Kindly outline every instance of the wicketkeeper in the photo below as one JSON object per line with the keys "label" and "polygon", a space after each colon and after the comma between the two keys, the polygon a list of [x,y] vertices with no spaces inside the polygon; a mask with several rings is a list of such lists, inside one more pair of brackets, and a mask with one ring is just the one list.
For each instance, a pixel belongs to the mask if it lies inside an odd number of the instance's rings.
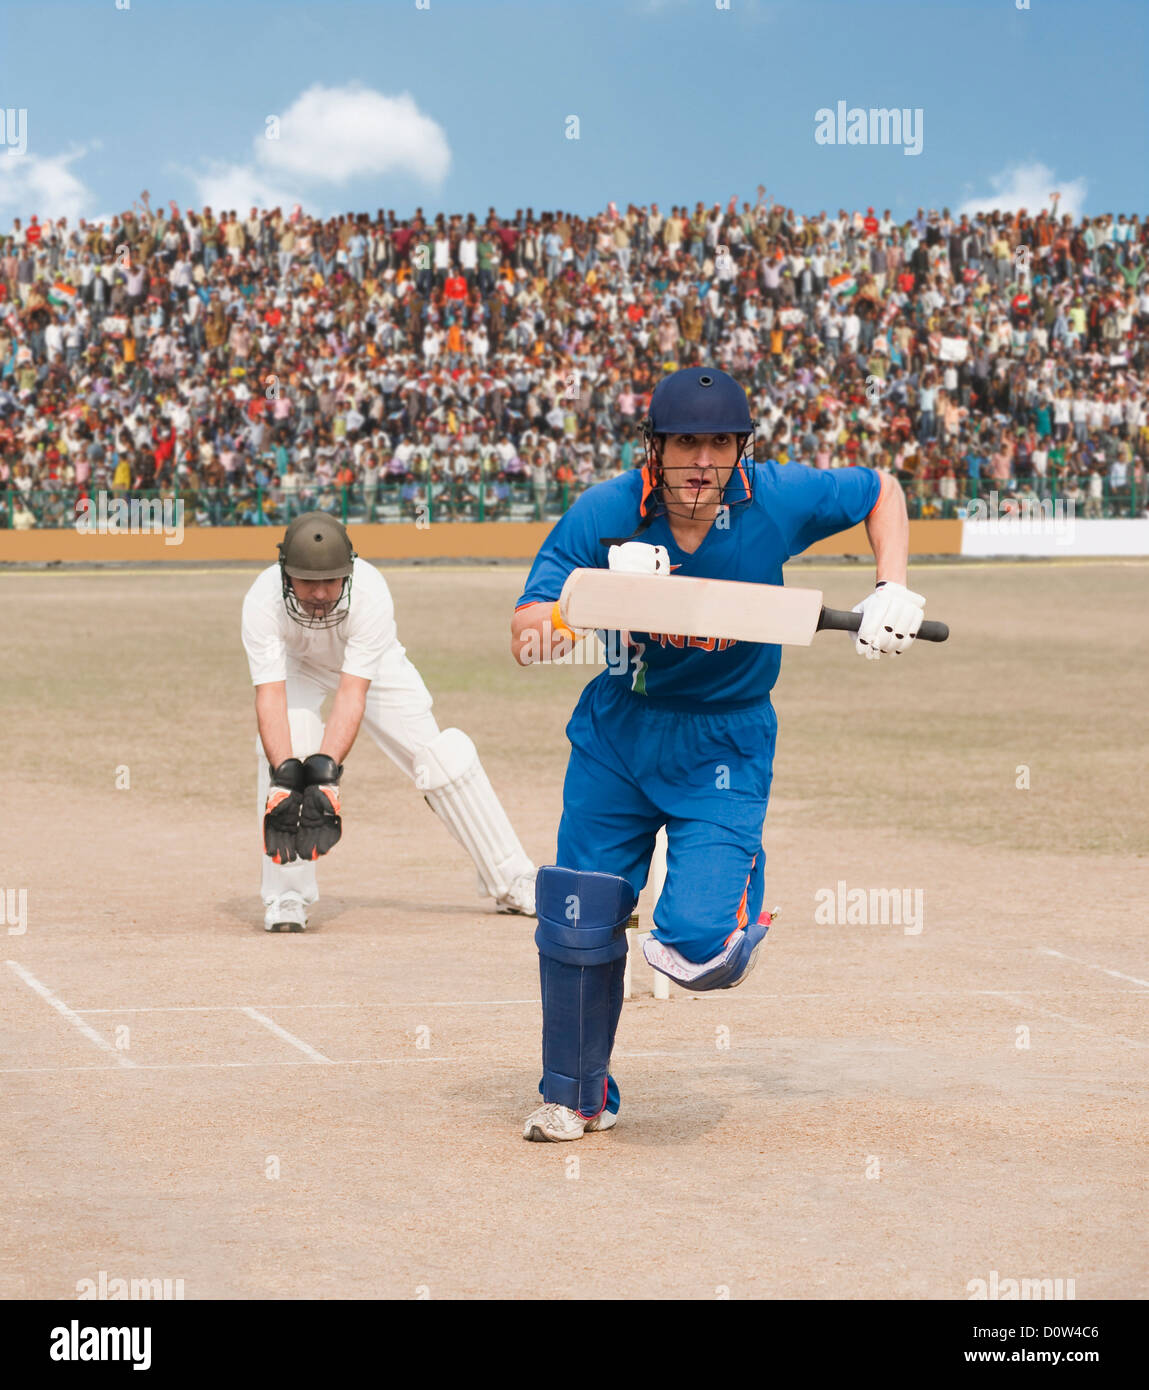
{"label": "wicketkeeper", "polygon": [[[645,882],[657,832],[667,828],[667,875],[644,951],[650,964],[687,989],[701,991],[737,987],[752,970],[765,935],[763,828],[772,776],[777,719],[769,696],[780,667],[780,646],[705,637],[629,632],[629,663],[615,660],[586,686],[566,730],[571,744],[555,864],[538,870],[536,892],[543,1017],[542,1104],[526,1120],[524,1138],[567,1141],[615,1124],[620,1092],[608,1068],[622,1004],[627,924]],[[782,585],[782,564],[818,540],[864,521],[876,562],[876,587],[853,611],[863,614],[855,650],[869,660],[905,653],[922,623],[924,598],[906,588],[909,529],[904,497],[895,478],[861,466],[822,471],[797,464],[753,463],[754,426],[744,390],[730,375],[712,368],[687,368],[659,382],[645,423],[645,466],[590,488],[552,530],[535,559],[512,624],[512,651],[520,664],[566,654],[581,634],[568,628],[557,603],[567,577],[575,568],[626,568],[648,573]]]}
{"label": "wicketkeeper", "polygon": [[[263,838],[262,885],[266,931],[301,931],[307,927],[307,907],[318,899],[316,860],[331,851],[342,835],[340,784],[344,762],[362,725],[386,754],[413,780],[433,810],[474,860],[483,892],[494,898],[499,911],[534,914],[534,869],[491,786],[471,740],[458,728],[440,730],[432,714],[432,698],[398,639],[390,591],[378,569],[355,555],[347,530],[327,512],[309,512],[293,520],[279,546],[279,560],[256,579],[243,601],[242,636],[254,684],[257,723],[258,803]],[[329,692],[335,695],[326,726],[320,719],[320,707]]]}

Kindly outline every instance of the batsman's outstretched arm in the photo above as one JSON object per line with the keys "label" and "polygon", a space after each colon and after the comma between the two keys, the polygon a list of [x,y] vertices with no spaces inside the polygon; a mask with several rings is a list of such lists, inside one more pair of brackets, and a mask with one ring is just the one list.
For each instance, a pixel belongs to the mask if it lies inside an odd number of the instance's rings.
{"label": "batsman's outstretched arm", "polygon": [[878,660],[882,654],[898,655],[908,650],[923,625],[925,597],[907,588],[909,541],[909,524],[904,494],[898,482],[889,474],[881,474],[879,498],[865,520],[868,539],[875,557],[876,579],[874,591],[853,608],[853,612],[861,615],[854,649],[868,660]]}
{"label": "batsman's outstretched arm", "polygon": [[891,582],[905,586],[907,582],[909,545],[909,522],[904,492],[896,479],[890,474],[881,474],[879,498],[865,520],[867,537],[876,560],[876,582]]}
{"label": "batsman's outstretched arm", "polygon": [[583,634],[568,627],[559,614],[557,602],[538,602],[521,606],[513,615],[511,637],[511,653],[518,664],[525,666],[541,661],[550,661],[568,654]]}

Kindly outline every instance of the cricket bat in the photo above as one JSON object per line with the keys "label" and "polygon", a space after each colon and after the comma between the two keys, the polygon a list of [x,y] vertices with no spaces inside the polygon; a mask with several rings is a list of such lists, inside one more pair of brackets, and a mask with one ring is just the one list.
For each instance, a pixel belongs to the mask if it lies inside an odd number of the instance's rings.
{"label": "cricket bat", "polygon": [[[858,631],[862,620],[861,614],[824,607],[821,590],[670,575],[635,574],[591,567],[573,570],[565,582],[559,602],[561,616],[573,628],[617,630],[762,643],[808,646],[818,630]],[[916,636],[919,640],[942,642],[950,636],[944,622],[923,620]]]}

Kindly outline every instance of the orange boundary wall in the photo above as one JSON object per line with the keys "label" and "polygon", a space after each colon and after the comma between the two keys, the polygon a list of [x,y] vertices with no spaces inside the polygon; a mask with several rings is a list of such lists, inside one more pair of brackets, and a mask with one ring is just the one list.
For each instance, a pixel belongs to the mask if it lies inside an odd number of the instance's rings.
{"label": "orange boundary wall", "polygon": [[[79,534],[73,529],[15,531],[0,531],[0,564],[174,562],[201,564],[235,560],[267,565],[276,558],[275,545],[283,534],[279,527],[187,527],[179,544],[167,544],[164,535]],[[531,560],[553,523],[435,523],[422,529],[413,522],[350,527],[355,550],[365,558],[379,561],[424,559]],[[910,553],[961,555],[962,522],[937,520],[910,522]],[[863,524],[814,545],[805,554],[832,556],[866,556],[870,553]]]}

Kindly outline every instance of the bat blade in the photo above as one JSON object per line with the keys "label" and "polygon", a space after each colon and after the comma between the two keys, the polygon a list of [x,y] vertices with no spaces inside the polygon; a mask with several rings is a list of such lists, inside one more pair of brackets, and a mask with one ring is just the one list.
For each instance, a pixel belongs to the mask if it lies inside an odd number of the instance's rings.
{"label": "bat blade", "polygon": [[700,638],[723,638],[749,642],[809,646],[813,639],[822,610],[822,591],[774,585],[668,575],[646,575],[590,568],[573,570],[566,581],[560,601],[561,612],[571,627],[616,630]]}

